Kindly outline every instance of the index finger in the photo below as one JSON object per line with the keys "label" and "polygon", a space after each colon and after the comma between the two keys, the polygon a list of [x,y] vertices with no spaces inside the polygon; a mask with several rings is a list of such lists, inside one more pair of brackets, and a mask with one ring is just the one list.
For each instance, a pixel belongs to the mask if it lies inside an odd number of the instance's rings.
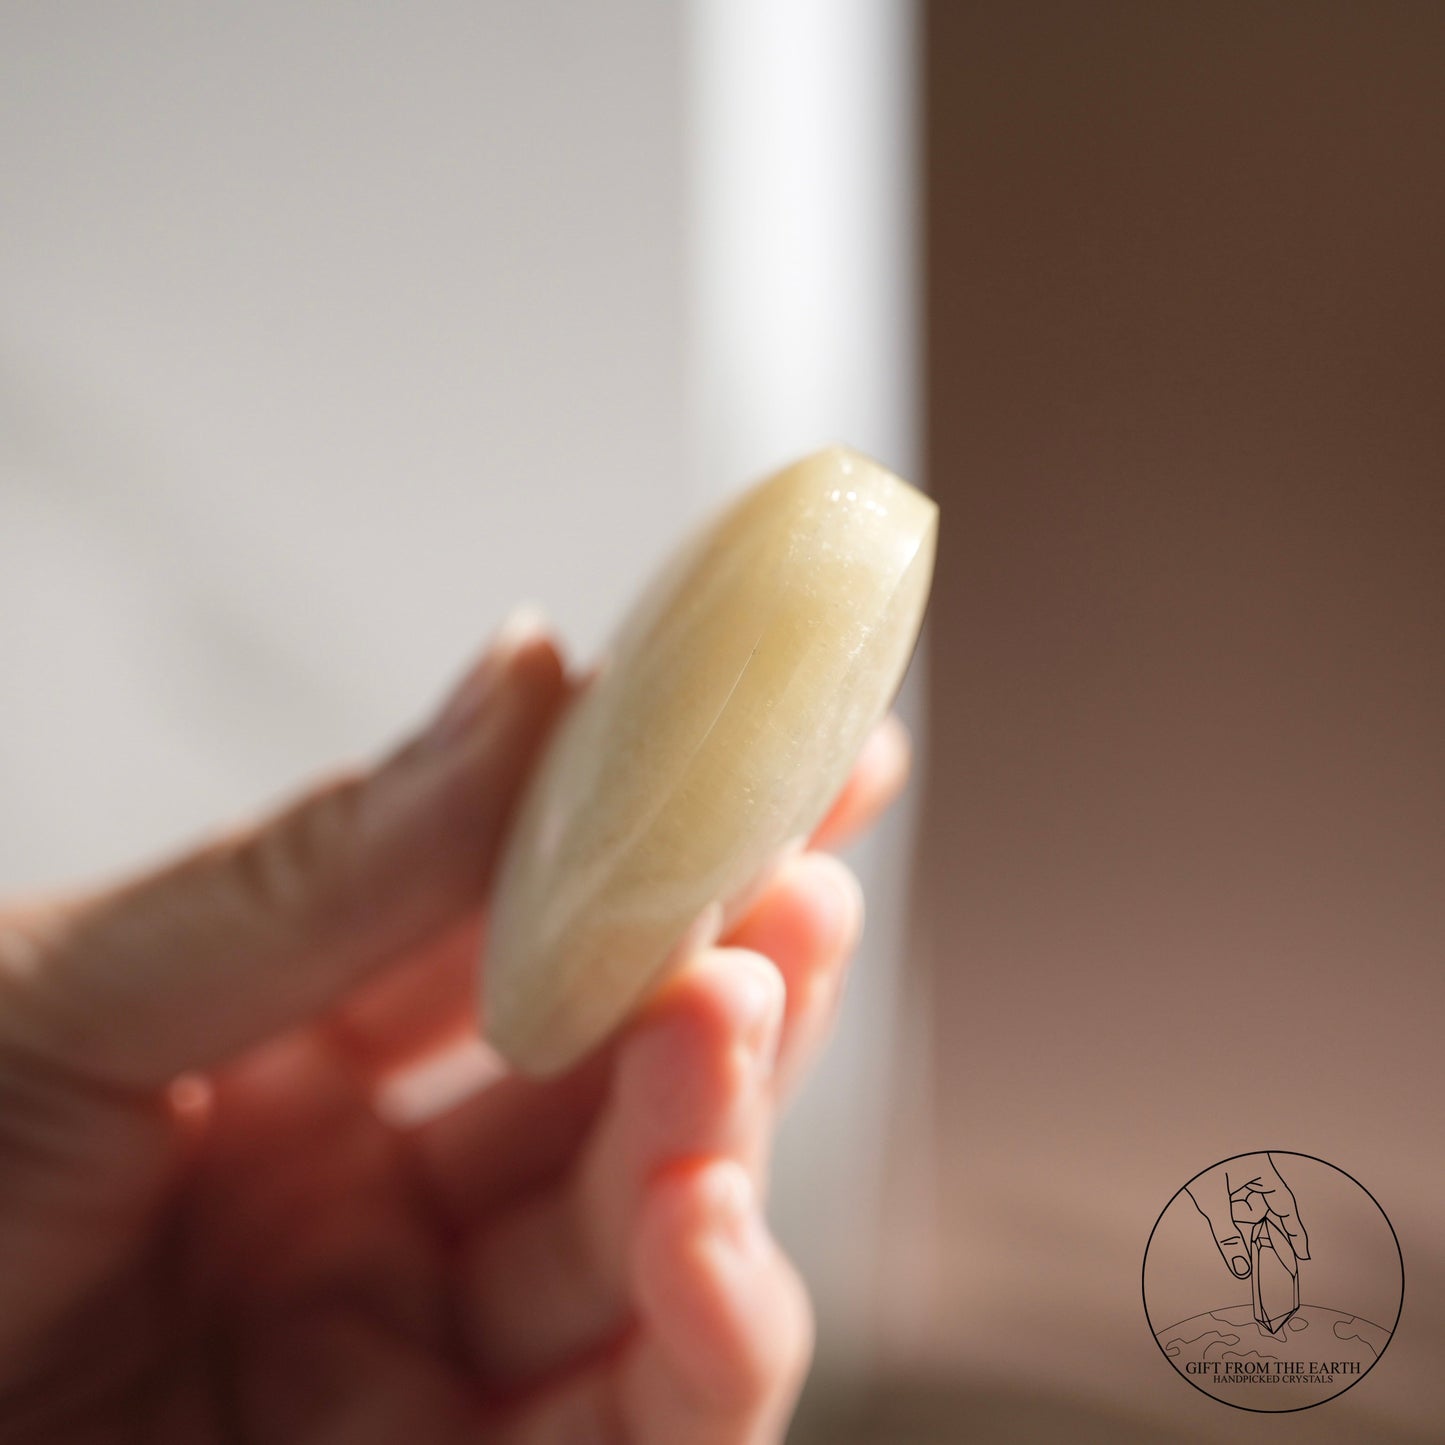
{"label": "index finger", "polygon": [[84,897],[48,906],[22,923],[0,919],[0,1054],[63,1065],[68,1076],[121,1088],[155,1089],[188,1069],[207,1068],[273,1033],[310,1019],[392,962],[476,909],[483,899],[517,791],[566,694],[560,659],[551,641],[538,631],[507,635],[506,630],[430,728],[376,767],[355,771],[316,788],[280,812],[186,855],[159,869]]}

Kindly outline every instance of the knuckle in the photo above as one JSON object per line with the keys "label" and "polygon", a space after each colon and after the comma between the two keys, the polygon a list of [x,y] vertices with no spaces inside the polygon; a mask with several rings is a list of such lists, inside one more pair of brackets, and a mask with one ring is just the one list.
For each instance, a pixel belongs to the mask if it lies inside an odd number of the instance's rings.
{"label": "knuckle", "polygon": [[332,782],[233,845],[228,873],[245,907],[261,916],[293,922],[322,903],[330,910],[364,901],[360,896],[348,900],[345,889],[352,872],[346,865],[360,832],[366,789],[362,775],[346,775]]}

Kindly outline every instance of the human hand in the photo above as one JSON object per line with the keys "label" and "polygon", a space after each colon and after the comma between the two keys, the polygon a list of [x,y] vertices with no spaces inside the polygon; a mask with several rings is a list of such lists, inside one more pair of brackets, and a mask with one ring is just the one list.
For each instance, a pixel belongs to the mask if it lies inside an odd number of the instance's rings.
{"label": "human hand", "polygon": [[1192,1200],[1209,1225],[1226,1266],[1236,1278],[1245,1279],[1251,1275],[1250,1248],[1241,1226],[1253,1226],[1266,1218],[1284,1234],[1297,1259],[1309,1260],[1308,1240],[1291,1191],[1280,1175],[1269,1153],[1263,1153],[1230,1159],[1201,1174],[1187,1186]]}
{"label": "human hand", "polygon": [[[473,1029],[471,978],[487,886],[513,798],[570,690],[550,641],[536,634],[500,638],[433,724],[374,769],[333,780],[273,817],[150,873],[84,896],[38,899],[0,911],[0,1442],[221,1441],[539,1445],[580,1440],[755,1445],[781,1437],[810,1354],[806,1292],[765,1228],[759,1203],[776,1108],[826,1035],[862,912],[857,883],[838,861],[812,850],[788,860],[721,946],[699,946],[618,1038],[566,1076],[538,1082],[507,1075],[435,1117],[403,1128],[374,1107],[387,1083]],[[825,845],[866,825],[903,785],[906,735],[892,722],[879,728],[814,845]]]}

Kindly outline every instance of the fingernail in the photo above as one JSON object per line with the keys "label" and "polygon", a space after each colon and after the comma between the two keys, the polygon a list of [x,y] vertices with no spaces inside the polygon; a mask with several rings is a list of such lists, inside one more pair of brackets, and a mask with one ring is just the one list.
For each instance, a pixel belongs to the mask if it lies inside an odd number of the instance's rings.
{"label": "fingernail", "polygon": [[1250,1270],[1250,1265],[1248,1259],[1242,1256],[1234,1256],[1231,1260],[1231,1269],[1236,1276],[1242,1279],[1248,1277]]}
{"label": "fingernail", "polygon": [[511,612],[494,634],[483,656],[452,693],[429,730],[431,740],[440,745],[446,745],[469,733],[494,702],[509,663],[524,647],[550,634],[546,615],[536,605],[524,604]]}

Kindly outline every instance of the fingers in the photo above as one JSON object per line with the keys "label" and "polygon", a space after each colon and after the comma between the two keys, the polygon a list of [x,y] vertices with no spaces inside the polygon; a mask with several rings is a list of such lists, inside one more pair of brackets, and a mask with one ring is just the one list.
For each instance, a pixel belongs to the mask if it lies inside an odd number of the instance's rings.
{"label": "fingers", "polygon": [[[469,1345],[480,1370],[493,1381],[529,1380],[582,1354],[625,1324],[630,1305],[622,1261],[651,1178],[682,1160],[732,1159],[762,1180],[777,1099],[821,1045],[835,1011],[843,966],[861,924],[861,892],[852,874],[834,858],[804,853],[784,866],[730,939],[731,948],[705,949],[663,986],[619,1043],[608,1099],[566,1181],[519,1201],[475,1232],[462,1254],[462,1287]],[[418,1143],[445,1178],[448,1159],[480,1158],[471,1127],[443,1119],[419,1133]],[[486,1095],[474,1108],[484,1118]]]}
{"label": "fingers", "polygon": [[479,1369],[493,1383],[537,1378],[593,1348],[625,1325],[628,1314],[627,1246],[648,1182],[658,1169],[685,1159],[721,1155],[760,1169],[772,1112],[768,1088],[783,1018],[783,984],[774,966],[759,956],[726,950],[704,950],[664,987],[620,1047],[609,1098],[574,1168],[563,1185],[519,1204],[479,1230],[464,1248],[461,1270],[467,1340]]}
{"label": "fingers", "polygon": [[[334,1043],[348,1052],[364,1075],[380,1080],[475,1032],[474,976],[483,930],[481,914],[474,914],[422,946],[414,956],[351,994],[326,1021]],[[813,919],[796,917],[796,896],[777,886],[790,867],[827,874],[832,864],[816,853],[788,861],[726,941],[766,954],[784,967],[788,996],[789,1031],[805,1041],[786,1073],[795,1078],[810,1055],[819,1027],[794,1016],[810,1014],[822,1024],[837,1001],[837,974],[816,981],[827,998],[805,996],[804,977],[787,974],[787,960],[814,957],[818,948],[806,935],[830,928],[840,912],[856,926],[861,914],[861,893],[850,872],[835,868],[828,876],[837,880],[812,905]],[[838,841],[866,826],[890,802],[907,775],[907,736],[896,719],[887,719],[873,734],[825,827]]]}
{"label": "fingers", "polygon": [[811,1308],[803,1284],[767,1232],[746,1172],[733,1163],[718,1162],[663,1178],[652,1186],[637,1226],[632,1257],[640,1335],[620,1369],[620,1416],[638,1445],[686,1440],[692,1445],[760,1445],[781,1440],[811,1358],[813,1339]]}
{"label": "fingers", "polygon": [[810,847],[836,849],[850,842],[869,827],[896,798],[906,784],[911,765],[911,741],[906,727],[895,714],[889,713],[873,731],[865,743],[843,789],[813,836]]}
{"label": "fingers", "polygon": [[[823,855],[803,854],[784,865],[730,938],[731,948],[704,950],[667,981],[617,1044],[607,1097],[567,1178],[516,1201],[480,1228],[463,1249],[462,1276],[470,1348],[481,1370],[495,1381],[538,1376],[593,1346],[625,1323],[629,1306],[622,1260],[648,1182],[658,1170],[688,1159],[725,1156],[762,1176],[777,1100],[821,1045],[835,1012],[844,964],[861,925],[861,891],[845,865]],[[546,1116],[547,1084],[511,1079],[415,1132],[414,1145],[454,1218],[477,1218],[500,1197],[490,1160],[507,1157],[486,1139],[530,1149]]]}
{"label": "fingers", "polygon": [[[612,1078],[612,1061],[628,1044],[634,1026],[571,1074],[540,1082],[512,1075],[416,1129],[412,1142],[445,1213],[461,1227],[474,1222],[523,1190],[553,1178],[596,1118]],[[838,861],[816,854],[801,854],[779,867],[750,911],[723,942],[770,958],[783,980],[785,999],[783,1031],[774,1076],[775,1094],[784,1094],[794,1085],[822,1043],[835,1012],[847,959],[861,928],[862,894],[855,877]]]}
{"label": "fingers", "polygon": [[[470,1353],[482,1377],[506,1389],[572,1363],[618,1336],[643,1309],[627,1265],[637,1235],[654,1282],[677,1272],[669,1247],[688,1262],[682,1287],[653,1301],[667,1347],[651,1340],[645,1317],[618,1378],[612,1361],[583,1369],[514,1416],[503,1439],[517,1444],[582,1438],[778,1440],[804,1365],[811,1328],[802,1288],[758,1223],[733,1242],[738,1271],[708,1267],[733,1257],[725,1240],[715,1251],[698,1244],[697,1201],[677,1179],[696,1179],[700,1199],[709,1197],[708,1174],[696,1161],[761,1176],[777,1095],[793,1082],[822,1042],[835,1011],[844,963],[862,928],[862,891],[846,867],[822,854],[803,854],[784,863],[720,949],[706,951],[666,984],[617,1044],[609,1094],[567,1179],[513,1204],[468,1241],[461,1259],[461,1309]],[[551,1082],[509,1079],[417,1132],[415,1142],[455,1218],[474,1217],[519,1187],[516,1176],[499,1188],[484,1140],[533,1141],[546,1120],[567,1119],[555,1139],[570,1139],[586,1117],[576,1098],[596,1099],[568,1077]],[[681,1207],[656,1202],[658,1171],[674,1181]],[[566,1144],[537,1151],[552,1168]],[[558,1091],[561,1110],[550,1108],[549,1092]]]}
{"label": "fingers", "polygon": [[[814,1325],[803,1284],[766,1231],[747,1173],[735,1164],[716,1162],[672,1171],[653,1182],[629,1243],[629,1287],[636,1307],[637,1327],[617,1351],[568,1377],[560,1386],[488,1422],[486,1437],[497,1445],[570,1445],[579,1440],[627,1441],[631,1445],[774,1445],[781,1441],[811,1355]],[[263,1439],[285,1440],[390,1441],[407,1436],[442,1441],[477,1439],[484,1417],[472,1392],[435,1357],[349,1308],[318,1308],[259,1334],[239,1405],[247,1425]]]}
{"label": "fingers", "polygon": [[[364,1073],[382,1078],[473,1031],[474,970],[482,931],[481,916],[472,916],[422,947],[416,956],[350,996],[331,1018],[335,1041],[349,1050]],[[827,1009],[836,1003],[836,988],[829,990],[829,999],[805,998],[802,977],[787,975],[787,960],[812,957],[818,949],[805,938],[809,930],[826,929],[839,908],[853,921],[861,914],[861,895],[850,873],[836,869],[838,880],[813,910],[828,916],[798,920],[788,906],[789,894],[777,888],[778,876],[727,940],[776,959],[786,972],[789,1020],[808,1012],[825,1021]],[[889,718],[874,731],[820,835],[839,843],[864,828],[887,806],[907,778],[908,736],[896,718]],[[782,866],[825,872],[830,865],[812,853]],[[794,1078],[812,1050],[805,1045],[788,1071]],[[788,1032],[812,1038],[819,1029],[801,1022]]]}
{"label": "fingers", "polygon": [[262,1037],[317,1013],[394,959],[475,911],[481,901],[515,793],[564,698],[564,681],[555,647],[536,630],[504,633],[428,731],[373,770],[342,778],[311,793],[281,813],[150,874],[49,912],[0,940],[0,985],[5,992],[0,1050],[44,1058],[81,1077],[124,1088],[154,1088],[186,1069],[208,1066]]}
{"label": "fingers", "polygon": [[759,900],[723,941],[730,946],[751,951],[774,961],[784,981],[785,1011],[782,1042],[772,1084],[776,1098],[787,1098],[816,1057],[833,1023],[842,994],[847,964],[862,932],[864,911],[863,891],[856,877],[844,864],[824,853],[805,853],[785,862]]}
{"label": "fingers", "polygon": [[[415,1131],[412,1142],[450,1216],[459,1223],[478,1219],[505,1199],[513,1202],[478,1230],[463,1250],[462,1285],[472,1351],[484,1374],[504,1380],[536,1376],[594,1345],[625,1322],[629,1303],[621,1261],[647,1182],[657,1170],[684,1159],[722,1156],[740,1161],[761,1177],[778,1093],[792,1083],[822,1042],[834,1014],[844,963],[860,929],[862,893],[844,865],[822,855],[804,854],[784,865],[731,938],[731,949],[705,950],[666,983],[617,1044],[605,1104],[597,1110],[597,1077],[538,1082],[511,1078]],[[517,1200],[519,1184],[544,1180],[586,1130],[586,1142],[565,1178]],[[506,1164],[529,1154],[520,1175]]]}
{"label": "fingers", "polygon": [[651,1182],[628,1246],[628,1273],[636,1327],[615,1354],[588,1366],[513,1413],[494,1436],[499,1445],[568,1445],[579,1440],[627,1441],[631,1445],[775,1445],[782,1440],[812,1353],[813,1317],[803,1285],[766,1230],[748,1173],[733,1162],[674,1168]]}

